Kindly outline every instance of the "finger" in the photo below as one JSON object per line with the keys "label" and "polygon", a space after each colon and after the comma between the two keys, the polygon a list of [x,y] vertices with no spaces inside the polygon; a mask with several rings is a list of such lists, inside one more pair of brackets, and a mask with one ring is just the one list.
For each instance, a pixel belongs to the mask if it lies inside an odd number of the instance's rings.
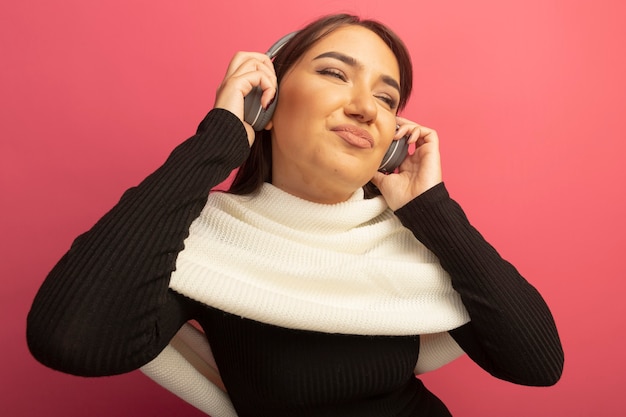
{"label": "finger", "polygon": [[266,75],[259,71],[254,71],[230,77],[227,81],[225,79],[218,89],[218,95],[228,95],[234,97],[238,95],[242,98],[248,95],[254,87],[259,86],[264,91],[268,90],[272,96],[275,92],[276,88],[275,83],[266,76]]}
{"label": "finger", "polygon": [[396,133],[393,139],[399,139],[405,136],[409,136],[408,144],[415,143],[416,138],[412,137],[412,133],[418,126],[417,124],[405,118],[397,116],[396,118],[397,128]]}
{"label": "finger", "polygon": [[419,126],[419,134],[417,138],[415,143],[417,147],[421,146],[428,143],[432,143],[438,146],[439,141],[437,132],[433,129],[423,126]]}
{"label": "finger", "polygon": [[425,126],[416,123],[401,117],[395,117],[399,126],[396,136],[401,137],[405,135],[410,135],[408,142],[410,144],[414,143],[419,146],[429,142],[438,142],[438,136],[435,130]]}
{"label": "finger", "polygon": [[273,69],[273,65],[269,57],[262,53],[254,52],[240,51],[235,53],[228,65],[224,79],[231,76],[243,65],[247,62],[254,60],[264,65],[269,68]]}
{"label": "finger", "polygon": [[267,75],[270,78],[276,79],[276,74],[272,63],[267,56],[263,56],[260,60],[255,57],[252,57],[246,60],[242,61],[240,65],[233,71],[233,75],[239,74],[252,71],[260,71]]}
{"label": "finger", "polygon": [[409,137],[408,142],[410,144],[415,143],[419,137],[420,127],[412,122],[411,124],[406,124],[400,125],[395,134],[394,139],[398,139],[407,136]]}
{"label": "finger", "polygon": [[264,109],[267,109],[273,100],[276,95],[277,89],[275,80],[271,80],[266,77],[262,77],[259,86],[263,92],[261,98],[261,104]]}
{"label": "finger", "polygon": [[232,77],[227,80],[218,88],[215,100],[214,106],[218,108],[223,108],[230,111],[243,120],[244,116],[245,97],[250,93],[255,86],[260,86],[261,90],[261,105],[266,107],[276,92],[275,84],[270,80],[260,71],[249,73],[236,77]]}
{"label": "finger", "polygon": [[268,62],[272,65],[268,57],[266,61],[261,62],[254,58],[244,61],[239,65],[225,82],[234,82],[240,85],[241,90],[244,96],[249,94],[253,87],[259,86],[263,92],[261,98],[261,105],[266,108],[276,95],[277,87],[277,78],[273,66],[268,67]]}
{"label": "finger", "polygon": [[270,72],[257,62],[252,62],[248,61],[239,66],[228,78],[224,79],[219,89],[220,93],[225,94],[236,94],[237,90],[243,98],[250,93],[254,87],[259,86],[263,92],[261,99],[261,103],[265,108],[275,95],[277,88],[277,83],[275,74]]}
{"label": "finger", "polygon": [[251,76],[257,76],[259,80],[258,86],[260,84],[261,76],[266,77],[273,84],[277,84],[277,79],[274,70],[263,63],[255,59],[251,59],[244,61],[227,76],[224,80],[226,82],[232,78],[243,78]]}

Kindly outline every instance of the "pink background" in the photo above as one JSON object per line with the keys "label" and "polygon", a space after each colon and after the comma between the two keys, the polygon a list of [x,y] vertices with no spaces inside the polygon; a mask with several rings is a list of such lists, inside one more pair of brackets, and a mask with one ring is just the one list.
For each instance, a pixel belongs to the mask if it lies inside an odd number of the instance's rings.
{"label": "pink background", "polygon": [[626,6],[619,0],[420,1],[358,0],[303,2],[291,0],[239,1],[148,1],[44,0],[3,2],[0,8],[0,82],[1,106],[0,181],[3,283],[0,295],[0,321],[3,331],[0,401],[3,416],[130,416],[201,415],[137,372],[111,378],[83,379],[52,371],[32,360],[25,346],[25,317],[34,293],[55,261],[66,251],[73,238],[94,223],[129,188],[159,165],[175,145],[189,136],[212,105],[215,90],[235,50],[265,50],[275,39],[323,13],[349,11],[389,23],[411,48],[416,71],[415,93],[404,115],[438,130],[442,143],[445,179],[454,198],[462,204],[474,224],[543,294],[553,309],[566,351],[566,367],[562,380],[552,388],[520,387],[494,379],[464,358],[425,377],[426,384],[447,403],[456,416],[591,416],[613,416],[623,413],[625,323],[626,309],[624,275],[625,219],[624,121],[626,117]]}

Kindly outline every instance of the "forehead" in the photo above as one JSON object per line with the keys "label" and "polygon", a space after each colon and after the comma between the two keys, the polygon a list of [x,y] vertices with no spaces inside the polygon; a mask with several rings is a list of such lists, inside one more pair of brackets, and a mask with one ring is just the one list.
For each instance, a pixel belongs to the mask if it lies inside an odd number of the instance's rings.
{"label": "forehead", "polygon": [[366,28],[354,25],[340,27],[316,42],[303,56],[305,61],[309,61],[323,53],[331,51],[340,52],[353,58],[364,67],[399,80],[399,64],[393,52],[377,34]]}

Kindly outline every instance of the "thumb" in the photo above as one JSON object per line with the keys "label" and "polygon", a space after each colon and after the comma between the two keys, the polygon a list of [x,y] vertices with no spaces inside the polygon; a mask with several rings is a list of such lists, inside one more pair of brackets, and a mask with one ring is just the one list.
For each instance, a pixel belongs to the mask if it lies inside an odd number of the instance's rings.
{"label": "thumb", "polygon": [[384,179],[385,179],[386,175],[378,171],[377,171],[371,179],[370,181],[378,188],[380,189],[380,186]]}

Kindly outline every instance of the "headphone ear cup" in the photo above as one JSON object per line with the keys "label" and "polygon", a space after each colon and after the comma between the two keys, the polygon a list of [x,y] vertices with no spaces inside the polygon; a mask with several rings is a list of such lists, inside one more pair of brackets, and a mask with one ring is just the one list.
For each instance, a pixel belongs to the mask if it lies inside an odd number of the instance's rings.
{"label": "headphone ear cup", "polygon": [[[263,109],[261,102],[263,91],[258,85],[252,89],[250,93],[244,97],[244,121],[251,125],[255,131],[262,131],[271,120],[277,102],[278,92],[277,92],[267,109]],[[283,46],[297,34],[297,31],[285,35],[272,45],[266,54],[271,59],[273,59]]]}
{"label": "headphone ear cup", "polygon": [[254,87],[249,94],[244,97],[244,120],[253,127],[254,131],[262,131],[272,118],[277,100],[277,93],[267,109],[263,109],[261,103],[262,89],[259,87]]}
{"label": "headphone ear cup", "polygon": [[409,134],[399,139],[392,141],[379,167],[379,171],[385,173],[390,173],[394,171],[404,160],[408,154],[408,150],[409,146],[408,144]]}

